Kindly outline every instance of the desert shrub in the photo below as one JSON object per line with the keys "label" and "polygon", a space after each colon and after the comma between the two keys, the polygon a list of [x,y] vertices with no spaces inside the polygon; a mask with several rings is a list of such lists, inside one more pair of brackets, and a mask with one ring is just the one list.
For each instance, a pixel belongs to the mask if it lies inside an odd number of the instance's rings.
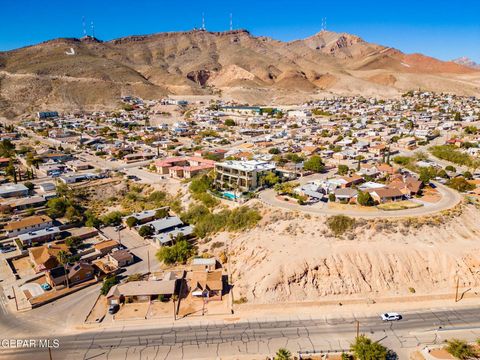
{"label": "desert shrub", "polygon": [[449,180],[448,180],[446,184],[450,187],[460,192],[466,192],[475,189],[475,185],[468,182],[465,178],[461,177],[457,177]]}
{"label": "desert shrub", "polygon": [[446,351],[455,357],[462,360],[464,359],[475,358],[476,354],[472,346],[467,343],[466,341],[457,339],[452,339],[447,341]]}
{"label": "desert shrub", "polygon": [[342,215],[334,215],[336,216],[332,216],[327,219],[327,225],[331,232],[336,236],[342,235],[343,234],[347,231],[353,228],[355,224],[355,219]]}

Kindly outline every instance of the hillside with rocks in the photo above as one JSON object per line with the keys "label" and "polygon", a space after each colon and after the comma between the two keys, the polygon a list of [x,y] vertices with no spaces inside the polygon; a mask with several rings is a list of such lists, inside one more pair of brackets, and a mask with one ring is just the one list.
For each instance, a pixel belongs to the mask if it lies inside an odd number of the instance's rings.
{"label": "hillside with rocks", "polygon": [[90,37],[80,39],[62,38],[6,52],[0,52],[0,115],[11,117],[40,109],[79,110],[111,109],[117,107],[121,95],[135,95],[147,99],[154,99],[171,94],[182,95],[220,95],[225,98],[260,104],[274,103],[289,104],[333,94],[349,95],[359,94],[383,97],[396,96],[408,90],[420,88],[428,90],[471,95],[479,95],[480,72],[473,68],[452,62],[445,62],[419,54],[405,54],[396,49],[369,43],[354,35],[322,31],[306,39],[284,42],[265,37],[254,36],[245,30],[222,32],[197,31],[165,33],[141,36],[131,36],[106,42]]}
{"label": "hillside with rocks", "polygon": [[225,234],[214,240],[229,242],[229,253],[232,278],[235,285],[237,297],[245,297],[249,303],[269,303],[291,301],[312,301],[353,298],[368,299],[399,296],[453,294],[458,274],[462,291],[470,288],[474,291],[480,287],[480,226],[478,222],[479,210],[472,205],[463,205],[459,208],[449,210],[434,216],[393,220],[367,220],[357,219],[354,228],[340,237],[333,236],[326,225],[325,218],[290,212],[274,211],[262,207],[264,217],[261,224],[249,233],[236,235],[227,240]]}

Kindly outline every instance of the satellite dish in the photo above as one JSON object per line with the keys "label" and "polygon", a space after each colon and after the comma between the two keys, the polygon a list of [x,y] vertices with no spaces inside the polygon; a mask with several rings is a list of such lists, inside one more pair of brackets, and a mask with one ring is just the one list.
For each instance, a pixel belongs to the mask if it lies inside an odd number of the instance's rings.
{"label": "satellite dish", "polygon": [[75,55],[75,50],[72,48],[71,48],[66,52],[64,53],[67,55]]}

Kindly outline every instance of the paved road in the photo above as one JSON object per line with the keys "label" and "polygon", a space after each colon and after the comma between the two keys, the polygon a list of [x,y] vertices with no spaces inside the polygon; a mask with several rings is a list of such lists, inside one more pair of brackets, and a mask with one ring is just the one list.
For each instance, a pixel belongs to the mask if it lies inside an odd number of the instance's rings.
{"label": "paved road", "polygon": [[384,211],[372,208],[361,211],[353,209],[351,210],[341,210],[329,208],[327,203],[320,202],[312,205],[298,205],[294,200],[287,202],[277,199],[276,192],[272,189],[268,189],[260,192],[259,199],[264,203],[270,206],[281,208],[293,211],[298,211],[321,215],[336,215],[340,214],[360,218],[396,218],[403,217],[420,216],[432,214],[454,207],[462,200],[462,196],[457,192],[443,185],[436,183],[437,189],[443,198],[437,203],[428,203],[424,202],[424,206],[412,209],[392,211]]}
{"label": "paved road", "polygon": [[[131,326],[108,330],[86,332],[76,335],[59,336],[60,347],[52,351],[53,359],[212,359],[219,357],[234,357],[244,355],[272,355],[280,347],[286,347],[293,352],[302,351],[323,351],[348,348],[355,335],[355,323],[357,319],[360,323],[360,332],[396,351],[400,358],[406,358],[408,349],[441,342],[453,336],[459,336],[470,341],[477,339],[480,335],[480,308],[467,308],[465,309],[434,309],[417,312],[404,313],[403,321],[391,323],[383,323],[378,316],[360,317],[291,318],[287,319],[246,321],[234,323],[225,321],[211,322],[207,324],[187,325],[183,322],[167,327],[148,328]],[[48,359],[48,351],[41,349],[22,348],[24,349],[0,349],[0,359]]]}

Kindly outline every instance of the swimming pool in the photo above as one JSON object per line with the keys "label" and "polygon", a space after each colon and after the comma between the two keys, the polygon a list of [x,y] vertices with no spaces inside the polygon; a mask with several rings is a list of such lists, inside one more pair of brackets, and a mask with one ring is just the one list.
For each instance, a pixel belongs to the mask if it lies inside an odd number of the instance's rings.
{"label": "swimming pool", "polygon": [[238,195],[237,197],[234,193],[225,191],[225,192],[222,193],[222,196],[228,199],[233,200],[235,200],[240,197]]}

